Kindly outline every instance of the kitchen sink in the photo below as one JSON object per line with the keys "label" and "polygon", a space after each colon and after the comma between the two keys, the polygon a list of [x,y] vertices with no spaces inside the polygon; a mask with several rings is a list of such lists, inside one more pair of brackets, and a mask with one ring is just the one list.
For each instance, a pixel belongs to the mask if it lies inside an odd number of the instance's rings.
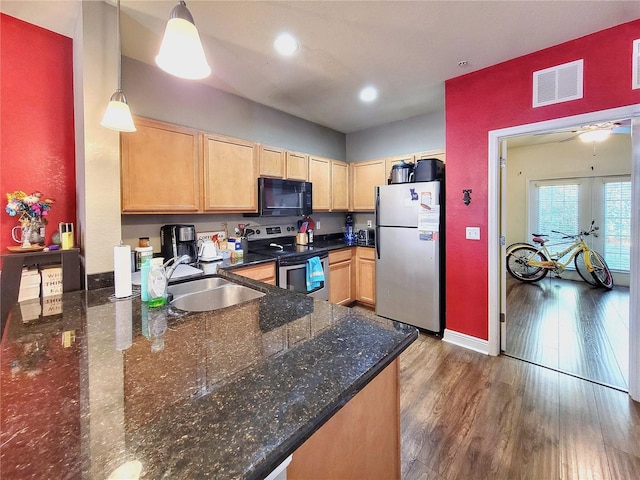
{"label": "kitchen sink", "polygon": [[216,310],[236,305],[264,296],[264,293],[252,289],[218,277],[213,277],[193,281],[175,285],[169,286],[168,291],[173,297],[169,304],[173,307],[182,310],[192,312],[200,312]]}

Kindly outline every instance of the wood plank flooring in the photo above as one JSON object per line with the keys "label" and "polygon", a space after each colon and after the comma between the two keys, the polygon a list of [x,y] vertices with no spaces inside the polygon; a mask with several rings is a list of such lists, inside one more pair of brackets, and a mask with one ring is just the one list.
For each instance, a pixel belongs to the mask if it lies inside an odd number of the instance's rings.
{"label": "wood plank flooring", "polygon": [[629,327],[629,287],[615,287],[609,291],[589,285],[585,282],[559,279],[550,276],[539,282],[529,284],[507,277],[507,333],[505,354],[597,382],[628,391]]}
{"label": "wood plank flooring", "polygon": [[407,480],[500,479],[640,479],[640,404],[633,402],[626,393],[507,356],[492,357],[461,348],[423,334],[400,356],[401,394],[402,479]]}

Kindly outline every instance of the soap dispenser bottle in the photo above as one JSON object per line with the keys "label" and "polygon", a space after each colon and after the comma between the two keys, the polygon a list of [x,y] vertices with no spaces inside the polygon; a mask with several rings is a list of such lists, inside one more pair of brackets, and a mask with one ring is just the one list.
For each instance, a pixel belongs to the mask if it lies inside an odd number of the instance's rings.
{"label": "soap dispenser bottle", "polygon": [[163,305],[166,303],[167,293],[167,287],[168,281],[164,267],[162,262],[163,258],[153,258],[151,261],[151,268],[149,272],[147,284],[148,292],[148,306],[153,307],[158,307]]}

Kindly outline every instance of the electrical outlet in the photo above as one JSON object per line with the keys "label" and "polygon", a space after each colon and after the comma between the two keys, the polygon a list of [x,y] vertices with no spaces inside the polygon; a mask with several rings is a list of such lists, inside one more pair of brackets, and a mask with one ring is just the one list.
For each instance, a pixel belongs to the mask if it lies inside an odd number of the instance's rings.
{"label": "electrical outlet", "polygon": [[371,220],[367,220],[367,227],[370,228],[372,227],[372,222]]}
{"label": "electrical outlet", "polygon": [[199,240],[205,241],[207,240],[211,240],[214,236],[218,235],[217,236],[218,241],[224,240],[225,236],[224,231],[215,231],[213,232],[197,232],[196,235],[196,239]]}
{"label": "electrical outlet", "polygon": [[320,230],[321,228],[321,223],[320,221],[316,221],[315,224],[315,228],[316,230]]}
{"label": "electrical outlet", "polygon": [[475,240],[480,240],[480,227],[466,227],[466,239]]}

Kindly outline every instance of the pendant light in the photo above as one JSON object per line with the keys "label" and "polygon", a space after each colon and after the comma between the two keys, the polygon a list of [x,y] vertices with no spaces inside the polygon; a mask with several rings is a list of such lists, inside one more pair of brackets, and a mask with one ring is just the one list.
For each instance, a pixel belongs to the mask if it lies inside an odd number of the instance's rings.
{"label": "pendant light", "polygon": [[118,62],[118,84],[117,89],[111,97],[101,122],[99,123],[104,127],[123,132],[135,132],[136,128],[133,122],[132,116],[121,87],[121,52],[120,29],[120,0],[117,0],[117,16],[116,20],[117,30],[116,40],[117,38]]}
{"label": "pendant light", "polygon": [[157,65],[163,70],[175,76],[186,79],[200,79],[208,77],[211,71],[206,59],[200,38],[192,16],[184,1],[180,0],[173,9],[168,20],[159,52],[155,59]]}

